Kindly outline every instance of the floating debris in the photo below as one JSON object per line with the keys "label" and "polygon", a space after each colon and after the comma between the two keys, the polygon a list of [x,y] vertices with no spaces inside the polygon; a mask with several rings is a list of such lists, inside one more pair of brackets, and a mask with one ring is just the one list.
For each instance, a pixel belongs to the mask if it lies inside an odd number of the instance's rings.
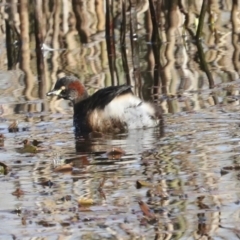
{"label": "floating debris", "polygon": [[19,131],[18,122],[17,120],[14,120],[13,123],[10,124],[8,128],[8,131],[11,133],[18,132]]}
{"label": "floating debris", "polygon": [[43,143],[42,141],[39,141],[35,139],[32,141],[32,145],[36,146],[36,147]]}
{"label": "floating debris", "polygon": [[40,184],[45,187],[45,186],[50,188],[55,184],[50,180],[43,180]]}
{"label": "floating debris", "polygon": [[151,218],[155,218],[154,212],[153,214],[147,204],[142,201],[140,201],[138,202],[141,210],[146,217]]}
{"label": "floating debris", "polygon": [[55,223],[51,223],[45,220],[40,220],[42,221],[36,222],[36,223],[43,226],[44,227],[53,227],[57,225]]}
{"label": "floating debris", "polygon": [[5,163],[1,162],[0,163],[0,173],[4,174],[2,175],[7,175],[9,173],[10,169],[10,167],[8,167]]}
{"label": "floating debris", "polygon": [[67,195],[57,200],[57,204],[61,204],[68,201],[71,201],[72,198],[71,195]]}
{"label": "floating debris", "polygon": [[78,200],[78,204],[79,206],[88,205],[93,205],[94,203],[93,199],[87,198],[82,198]]}
{"label": "floating debris", "polygon": [[123,149],[115,147],[114,147],[108,151],[107,154],[108,159],[113,159],[111,160],[120,159],[125,153],[125,151]]}
{"label": "floating debris", "polygon": [[21,143],[24,144],[23,148],[18,149],[18,152],[21,153],[37,153],[37,147],[32,144],[28,139],[26,139]]}
{"label": "floating debris", "polygon": [[5,138],[3,134],[0,134],[0,147],[3,147],[4,145],[4,140]]}
{"label": "floating debris", "polygon": [[59,166],[54,169],[54,172],[72,172],[73,167],[73,163],[71,163],[62,165]]}
{"label": "floating debris", "polygon": [[13,193],[12,191],[12,195],[19,197],[22,195],[24,195],[24,191],[19,188],[17,188]]}
{"label": "floating debris", "polygon": [[152,183],[140,180],[139,180],[137,181],[136,182],[136,188],[139,189],[142,187],[150,187],[154,185]]}

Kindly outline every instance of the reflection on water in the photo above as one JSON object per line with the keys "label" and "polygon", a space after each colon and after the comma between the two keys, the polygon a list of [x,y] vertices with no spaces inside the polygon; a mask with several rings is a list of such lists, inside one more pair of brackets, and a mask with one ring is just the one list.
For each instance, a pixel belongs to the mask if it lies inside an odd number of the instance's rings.
{"label": "reflection on water", "polygon": [[[27,236],[64,236],[98,238],[111,238],[114,231],[127,239],[139,235],[153,238],[157,234],[175,239],[192,237],[197,238],[207,235],[223,237],[231,234],[231,239],[235,239],[239,221],[238,149],[240,136],[236,131],[239,127],[239,114],[224,113],[217,110],[213,112],[192,113],[166,117],[166,131],[164,137],[159,138],[159,132],[153,129],[129,133],[121,136],[92,139],[88,141],[84,150],[84,143],[76,143],[76,150],[81,144],[81,151],[76,151],[71,125],[68,115],[57,120],[50,118],[48,122],[34,123],[28,132],[6,133],[5,145],[1,150],[1,157],[3,161],[10,165],[12,169],[8,175],[1,177],[1,195],[6,197],[1,198],[0,213],[6,224],[3,237],[12,234],[20,237]],[[44,151],[34,154],[28,153],[20,154],[15,149],[22,147],[20,143],[26,137],[36,137],[43,142]],[[154,228],[142,214],[138,204],[139,199],[148,204],[156,218]],[[53,167],[57,160],[59,164],[73,163],[73,168],[66,171],[55,171]],[[93,200],[94,205],[78,207],[78,201],[85,198]],[[122,148],[122,154],[113,156],[107,153],[114,148]],[[12,194],[18,187],[25,193],[17,197]],[[136,187],[136,181],[145,182],[144,187]],[[99,184],[104,178],[105,182],[99,192]],[[59,126],[64,126],[65,132],[59,131]],[[20,229],[24,229],[23,233],[19,233]],[[110,226],[112,231],[107,230]]]}
{"label": "reflection on water", "polygon": [[[76,152],[81,153],[92,152],[96,153],[100,151],[101,152],[105,150],[106,150],[106,146],[121,147],[126,151],[130,153],[140,153],[144,151],[146,149],[153,148],[154,146],[155,140],[161,137],[161,129],[159,128],[152,128],[148,129],[134,129],[130,131],[127,133],[122,134],[118,134],[116,137],[111,135],[103,135],[102,137],[89,139],[77,140],[76,141]],[[100,148],[103,147],[103,149]]]}
{"label": "reflection on water", "polygon": [[[200,13],[203,1],[155,1],[151,0],[111,1],[34,1],[21,0],[0,3],[1,20],[0,37],[0,133],[4,134],[0,148],[0,169],[5,165],[9,167],[7,175],[0,171],[0,218],[5,222],[0,228],[0,239],[25,239],[37,237],[48,239],[64,238],[105,239],[201,239],[212,238],[239,239],[239,195],[239,162],[240,119],[239,112],[239,25],[238,21],[239,9],[237,1],[211,1],[204,15]],[[78,76],[86,85],[90,94],[105,86],[128,83],[132,85],[135,93],[146,100],[154,100],[164,108],[164,126],[155,129],[135,130],[125,134],[93,136],[86,140],[74,138],[72,123],[72,108],[68,101],[56,99],[47,99],[45,93],[52,88],[58,76],[62,72]],[[25,139],[42,141],[37,153],[24,149],[22,143]],[[18,121],[19,132],[8,132],[8,126]],[[195,37],[201,23],[201,16],[204,17],[200,41]]]}

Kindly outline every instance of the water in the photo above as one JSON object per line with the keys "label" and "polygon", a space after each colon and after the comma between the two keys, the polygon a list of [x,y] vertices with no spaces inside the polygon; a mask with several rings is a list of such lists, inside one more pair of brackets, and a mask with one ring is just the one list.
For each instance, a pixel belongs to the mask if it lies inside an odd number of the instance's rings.
{"label": "water", "polygon": [[[0,3],[1,21],[0,42],[0,133],[4,134],[4,145],[0,147],[0,163],[8,166],[8,173],[4,175],[2,167],[0,173],[0,218],[3,223],[0,228],[0,239],[28,239],[32,238],[51,239],[239,239],[240,175],[239,129],[240,125],[239,102],[238,26],[237,19],[238,7],[231,1],[211,2],[211,14],[206,11],[200,44],[203,49],[203,59],[195,38],[202,2],[194,3],[183,1],[181,6],[173,1],[134,1],[128,2],[112,1],[37,1],[33,3],[25,0],[18,2]],[[134,130],[124,134],[95,136],[88,140],[75,140],[72,122],[72,108],[68,101],[45,97],[46,92],[51,89],[60,73],[73,74],[86,84],[89,94],[105,86],[128,83],[132,85],[135,94],[162,106],[164,113],[164,125],[156,129]],[[22,151],[24,139],[42,141],[39,151]],[[9,133],[8,126],[17,120],[19,132]],[[156,23],[152,17],[151,2],[157,14]],[[157,28],[160,40],[155,36]]]}

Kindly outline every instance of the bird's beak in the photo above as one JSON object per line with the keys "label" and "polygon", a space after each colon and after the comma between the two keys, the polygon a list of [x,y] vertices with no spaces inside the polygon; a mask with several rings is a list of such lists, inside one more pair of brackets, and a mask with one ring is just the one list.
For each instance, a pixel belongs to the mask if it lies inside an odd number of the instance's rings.
{"label": "bird's beak", "polygon": [[62,91],[62,89],[57,89],[59,90],[54,90],[50,91],[45,95],[49,96],[59,96]]}

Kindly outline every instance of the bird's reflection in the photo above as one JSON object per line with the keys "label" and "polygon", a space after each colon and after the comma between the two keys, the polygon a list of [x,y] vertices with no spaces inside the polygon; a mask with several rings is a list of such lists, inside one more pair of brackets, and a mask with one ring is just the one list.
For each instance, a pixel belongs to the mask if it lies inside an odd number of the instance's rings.
{"label": "bird's reflection", "polygon": [[147,149],[151,149],[158,142],[159,138],[163,137],[164,133],[164,126],[162,122],[159,127],[155,128],[143,129],[136,129],[132,130],[127,133],[115,135],[96,134],[89,136],[85,137],[79,136],[76,132],[75,135],[76,139],[75,144],[76,153],[81,154],[87,153],[91,153],[100,154],[105,152],[111,147],[120,147],[127,153],[129,152],[138,154]]}

